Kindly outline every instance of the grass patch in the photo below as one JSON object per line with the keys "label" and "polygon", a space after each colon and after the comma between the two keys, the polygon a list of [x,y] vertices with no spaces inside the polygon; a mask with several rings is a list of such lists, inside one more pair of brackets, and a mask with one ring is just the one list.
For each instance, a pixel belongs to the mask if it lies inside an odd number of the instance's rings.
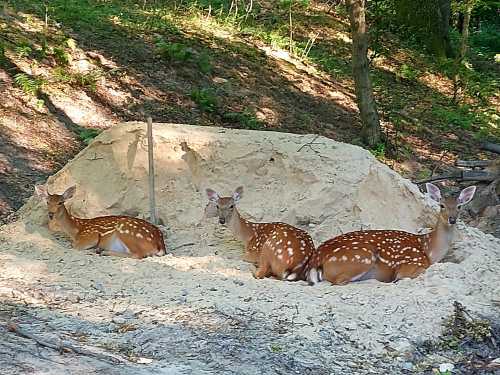
{"label": "grass patch", "polygon": [[256,130],[261,130],[265,128],[265,123],[257,119],[256,115],[248,108],[241,112],[228,112],[223,115],[224,120],[230,122],[236,123],[240,126],[245,129]]}

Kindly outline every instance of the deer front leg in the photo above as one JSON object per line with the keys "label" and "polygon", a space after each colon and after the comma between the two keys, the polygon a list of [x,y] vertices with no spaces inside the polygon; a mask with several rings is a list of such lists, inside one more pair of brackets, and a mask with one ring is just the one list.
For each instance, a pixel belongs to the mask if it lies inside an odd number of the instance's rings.
{"label": "deer front leg", "polygon": [[72,245],[75,249],[80,250],[85,250],[97,247],[97,246],[99,242],[99,234],[97,233],[89,233],[91,234],[81,235],[77,235],[77,237],[73,240]]}
{"label": "deer front leg", "polygon": [[259,261],[260,253],[259,249],[256,245],[256,239],[254,236],[247,244],[245,249],[245,253],[243,257],[243,260],[250,263],[258,265]]}

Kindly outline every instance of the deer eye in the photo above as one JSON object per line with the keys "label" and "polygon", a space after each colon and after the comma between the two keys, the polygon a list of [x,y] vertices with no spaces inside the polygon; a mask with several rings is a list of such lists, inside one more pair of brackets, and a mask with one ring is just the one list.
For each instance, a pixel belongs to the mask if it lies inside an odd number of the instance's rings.
{"label": "deer eye", "polygon": [[60,206],[64,204],[64,202],[59,202],[58,205]]}
{"label": "deer eye", "polygon": [[220,208],[219,205],[216,205],[216,208],[219,209]]}
{"label": "deer eye", "polygon": [[440,206],[443,210],[445,207],[445,205],[444,204],[440,204]]}
{"label": "deer eye", "polygon": [[234,205],[230,205],[230,207],[228,208],[233,209],[234,207]]}

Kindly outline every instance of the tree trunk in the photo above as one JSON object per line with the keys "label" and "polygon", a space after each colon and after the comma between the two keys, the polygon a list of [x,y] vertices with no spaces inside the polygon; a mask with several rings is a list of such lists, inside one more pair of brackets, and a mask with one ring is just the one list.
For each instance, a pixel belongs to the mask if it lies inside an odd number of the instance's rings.
{"label": "tree trunk", "polygon": [[461,63],[465,57],[467,50],[468,47],[469,29],[470,20],[473,7],[473,5],[469,4],[466,9],[463,20],[462,31],[461,45],[459,58]]}
{"label": "tree trunk", "polygon": [[353,75],[355,83],[355,89],[356,97],[362,123],[362,128],[361,135],[364,143],[371,147],[375,146],[381,142],[381,128],[373,93],[369,72],[369,67],[367,55],[368,49],[368,35],[366,31],[365,8],[365,0],[346,0],[350,18],[352,41],[352,61]]}
{"label": "tree trunk", "polygon": [[446,57],[453,57],[453,50],[450,39],[449,34],[449,27],[451,12],[451,0],[438,0],[438,20],[437,35],[438,39],[437,43],[441,45],[436,47],[437,49],[442,51]]}

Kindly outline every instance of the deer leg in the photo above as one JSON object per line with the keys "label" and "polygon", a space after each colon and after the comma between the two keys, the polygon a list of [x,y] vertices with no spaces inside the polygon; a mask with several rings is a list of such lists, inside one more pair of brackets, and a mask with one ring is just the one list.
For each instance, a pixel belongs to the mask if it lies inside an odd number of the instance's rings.
{"label": "deer leg", "polygon": [[80,235],[76,237],[73,241],[72,245],[75,249],[80,250],[85,250],[97,247],[99,243],[99,234],[97,233],[90,233],[92,234],[84,235]]}
{"label": "deer leg", "polygon": [[426,270],[426,268],[424,267],[413,264],[402,264],[397,270],[394,277],[393,281],[395,282],[404,278],[415,278]]}
{"label": "deer leg", "polygon": [[254,272],[253,275],[256,279],[260,279],[268,277],[272,275],[270,264],[266,262],[261,262],[258,267]]}
{"label": "deer leg", "polygon": [[335,261],[337,262],[331,261],[323,264],[323,279],[330,281],[333,285],[344,285],[350,282],[356,281],[362,279],[365,275],[369,273],[373,266],[369,264],[364,263],[352,264],[347,267],[343,262]]}

